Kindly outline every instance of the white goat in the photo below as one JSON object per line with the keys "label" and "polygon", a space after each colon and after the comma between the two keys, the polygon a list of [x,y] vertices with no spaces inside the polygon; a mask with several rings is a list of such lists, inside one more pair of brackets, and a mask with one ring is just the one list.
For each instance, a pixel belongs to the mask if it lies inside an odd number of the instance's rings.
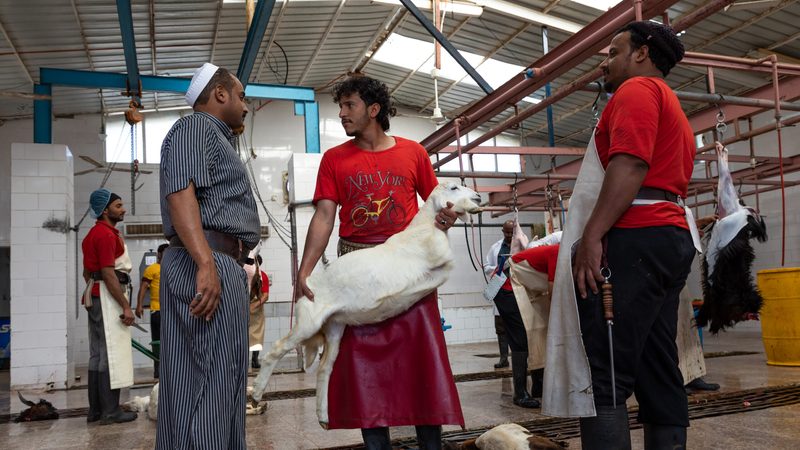
{"label": "white goat", "polygon": [[322,271],[313,273],[307,280],[308,286],[314,293],[314,302],[304,297],[297,301],[296,324],[289,334],[275,343],[269,352],[262,356],[260,372],[254,383],[253,398],[260,400],[266,388],[267,382],[277,362],[289,351],[299,345],[303,345],[306,369],[314,362],[320,346],[324,346],[317,377],[317,413],[320,424],[325,428],[328,422],[327,400],[329,379],[345,326],[377,323],[400,314],[445,282],[453,266],[453,256],[446,233],[436,228],[434,223],[437,212],[450,202],[461,219],[465,221],[466,213],[478,213],[480,198],[476,192],[453,182],[438,185],[406,229],[392,236],[383,244],[343,255]]}

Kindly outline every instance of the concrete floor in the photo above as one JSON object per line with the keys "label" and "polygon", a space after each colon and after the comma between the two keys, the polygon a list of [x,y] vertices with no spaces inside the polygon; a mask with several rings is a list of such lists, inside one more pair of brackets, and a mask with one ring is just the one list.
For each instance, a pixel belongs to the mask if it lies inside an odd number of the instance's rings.
{"label": "concrete floor", "polygon": [[[88,425],[83,417],[61,419],[56,421],[19,424],[12,423],[0,424],[0,447],[11,449],[105,449],[113,448],[146,449],[154,447],[155,423],[141,416],[132,423],[106,426]],[[689,449],[796,449],[800,440],[800,428],[796,426],[800,405],[792,405],[736,414],[693,420],[688,432]],[[356,430],[325,431],[317,424],[314,398],[271,401],[265,415],[247,417],[247,440],[249,449],[307,449],[349,445],[360,443],[360,432]],[[707,381],[721,383],[723,392],[732,392],[744,389],[799,383],[800,368],[766,366],[758,322],[747,322],[728,332],[715,337],[706,335],[705,352],[751,351],[757,354],[706,359],[708,370]],[[512,405],[510,378],[494,380],[463,382],[457,384],[468,429],[488,427],[503,423],[536,419],[542,415]],[[474,355],[497,352],[495,343],[450,346],[449,351],[454,373],[459,374],[490,371],[495,360]],[[58,408],[74,408],[87,406],[85,389],[45,393],[25,393],[29,399],[46,398]],[[273,376],[269,387],[270,391],[300,389],[314,387],[314,374],[293,373]],[[16,412],[24,407],[8,390],[8,372],[3,372],[0,380],[5,385],[0,393],[0,413]],[[412,436],[415,431],[410,427],[392,429],[393,438]],[[123,398],[149,394],[149,387],[123,391]],[[631,432],[634,448],[642,448],[642,432],[640,428]],[[570,449],[580,449],[579,439],[568,440]],[[146,379],[150,371],[137,371],[137,379]],[[444,430],[459,430],[454,425]]]}

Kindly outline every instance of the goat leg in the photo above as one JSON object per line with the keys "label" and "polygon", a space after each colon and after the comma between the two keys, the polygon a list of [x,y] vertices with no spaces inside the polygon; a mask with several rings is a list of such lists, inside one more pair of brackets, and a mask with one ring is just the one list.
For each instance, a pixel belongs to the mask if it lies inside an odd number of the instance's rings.
{"label": "goat leg", "polygon": [[338,355],[340,343],[345,329],[345,325],[330,321],[324,325],[323,330],[325,337],[325,346],[318,370],[317,377],[317,389],[316,394],[318,419],[320,424],[324,429],[328,429],[328,399],[329,383],[333,365]]}
{"label": "goat leg", "polygon": [[285,354],[316,334],[320,331],[321,326],[330,314],[327,310],[315,311],[315,304],[304,298],[297,302],[297,319],[296,324],[289,334],[275,343],[270,350],[261,359],[261,367],[253,385],[253,398],[257,400],[261,399],[266,389],[267,383],[277,363]]}

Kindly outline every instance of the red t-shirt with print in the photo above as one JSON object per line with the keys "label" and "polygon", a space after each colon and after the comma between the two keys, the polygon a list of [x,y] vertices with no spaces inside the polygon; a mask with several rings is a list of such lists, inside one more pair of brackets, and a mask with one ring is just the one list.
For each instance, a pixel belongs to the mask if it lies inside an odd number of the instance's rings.
{"label": "red t-shirt with print", "polygon": [[[610,158],[617,154],[628,154],[644,160],[650,166],[641,186],[661,189],[686,198],[688,185],[692,173],[696,147],[692,130],[676,96],[661,77],[633,77],[622,83],[605,108],[595,132],[595,143],[603,168],[607,167]],[[672,202],[651,205],[631,206],[613,226],[623,228],[637,228],[672,225],[688,229],[683,209]]]}
{"label": "red t-shirt with print", "polygon": [[[90,272],[98,272],[104,267],[114,267],[116,259],[124,253],[124,244],[122,240],[118,229],[99,219],[93,228],[92,227],[82,242],[83,260],[83,264],[85,269]],[[91,296],[99,296],[99,285],[95,284],[92,289]]]}
{"label": "red t-shirt with print", "polygon": [[367,151],[356,146],[352,140],[330,149],[323,155],[318,174],[315,194],[313,200],[314,204],[323,199],[332,200],[341,206],[339,213],[340,224],[339,236],[348,240],[365,243],[381,242],[405,228],[418,212],[417,193],[425,200],[438,183],[428,155],[424,148],[416,142],[395,136],[395,145],[389,149],[377,152]]}

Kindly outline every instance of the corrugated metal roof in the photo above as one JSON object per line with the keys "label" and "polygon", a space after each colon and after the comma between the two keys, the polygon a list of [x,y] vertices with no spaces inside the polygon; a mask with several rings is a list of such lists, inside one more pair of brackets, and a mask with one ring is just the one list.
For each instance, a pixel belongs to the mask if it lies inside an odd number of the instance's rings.
{"label": "corrugated metal roof", "polygon": [[[347,0],[340,10],[340,1],[302,1],[276,2],[250,80],[262,83],[299,83],[323,90],[357,64],[367,62],[363,71],[386,82],[400,104],[424,114],[432,113],[433,83],[430,75],[371,60],[366,53],[393,18],[402,17],[394,31],[404,36],[431,41],[431,37],[415,19],[397,6],[375,3],[368,0]],[[0,90],[10,93],[32,93],[29,77],[37,81],[39,68],[48,67],[125,73],[126,69],[115,2],[104,0],[30,0],[23,2],[0,2],[0,22],[9,38],[0,38]],[[132,0],[132,11],[140,73],[188,77],[197,66],[208,60],[236,71],[246,36],[245,4],[216,1],[163,0]],[[775,51],[788,58],[800,58],[796,24],[800,22],[800,3],[787,0],[770,7],[736,7],[715,14],[681,36],[688,50],[735,56],[763,56],[763,51]],[[528,65],[543,56],[541,26],[486,8],[480,18],[446,14],[443,32],[458,49],[518,65]],[[556,138],[564,145],[577,145],[585,141],[591,121],[590,109],[595,93],[578,92],[554,105]],[[55,115],[65,115],[124,109],[129,101],[118,92],[105,90],[100,97],[98,90],[55,87],[53,93]],[[513,3],[539,12],[548,7],[552,16],[585,25],[603,12],[570,1],[520,0]],[[440,105],[448,117],[485,95],[477,86],[440,79]],[[737,93],[768,83],[769,75],[716,70],[716,89],[724,93]],[[704,69],[679,66],[668,79],[671,86],[698,92],[705,90]],[[0,117],[5,120],[32,115],[32,100],[4,95],[0,99]],[[546,132],[544,114],[536,114],[521,126],[530,144],[545,142]],[[603,58],[595,56],[583,62],[552,83],[553,91],[597,66]],[[182,105],[181,95],[146,93],[142,101],[146,108]],[[672,21],[707,3],[701,0],[683,0],[668,9]],[[548,37],[551,50],[568,38],[570,34],[551,27]],[[493,120],[497,122],[512,113],[510,109]],[[685,104],[688,111],[698,106]]]}

